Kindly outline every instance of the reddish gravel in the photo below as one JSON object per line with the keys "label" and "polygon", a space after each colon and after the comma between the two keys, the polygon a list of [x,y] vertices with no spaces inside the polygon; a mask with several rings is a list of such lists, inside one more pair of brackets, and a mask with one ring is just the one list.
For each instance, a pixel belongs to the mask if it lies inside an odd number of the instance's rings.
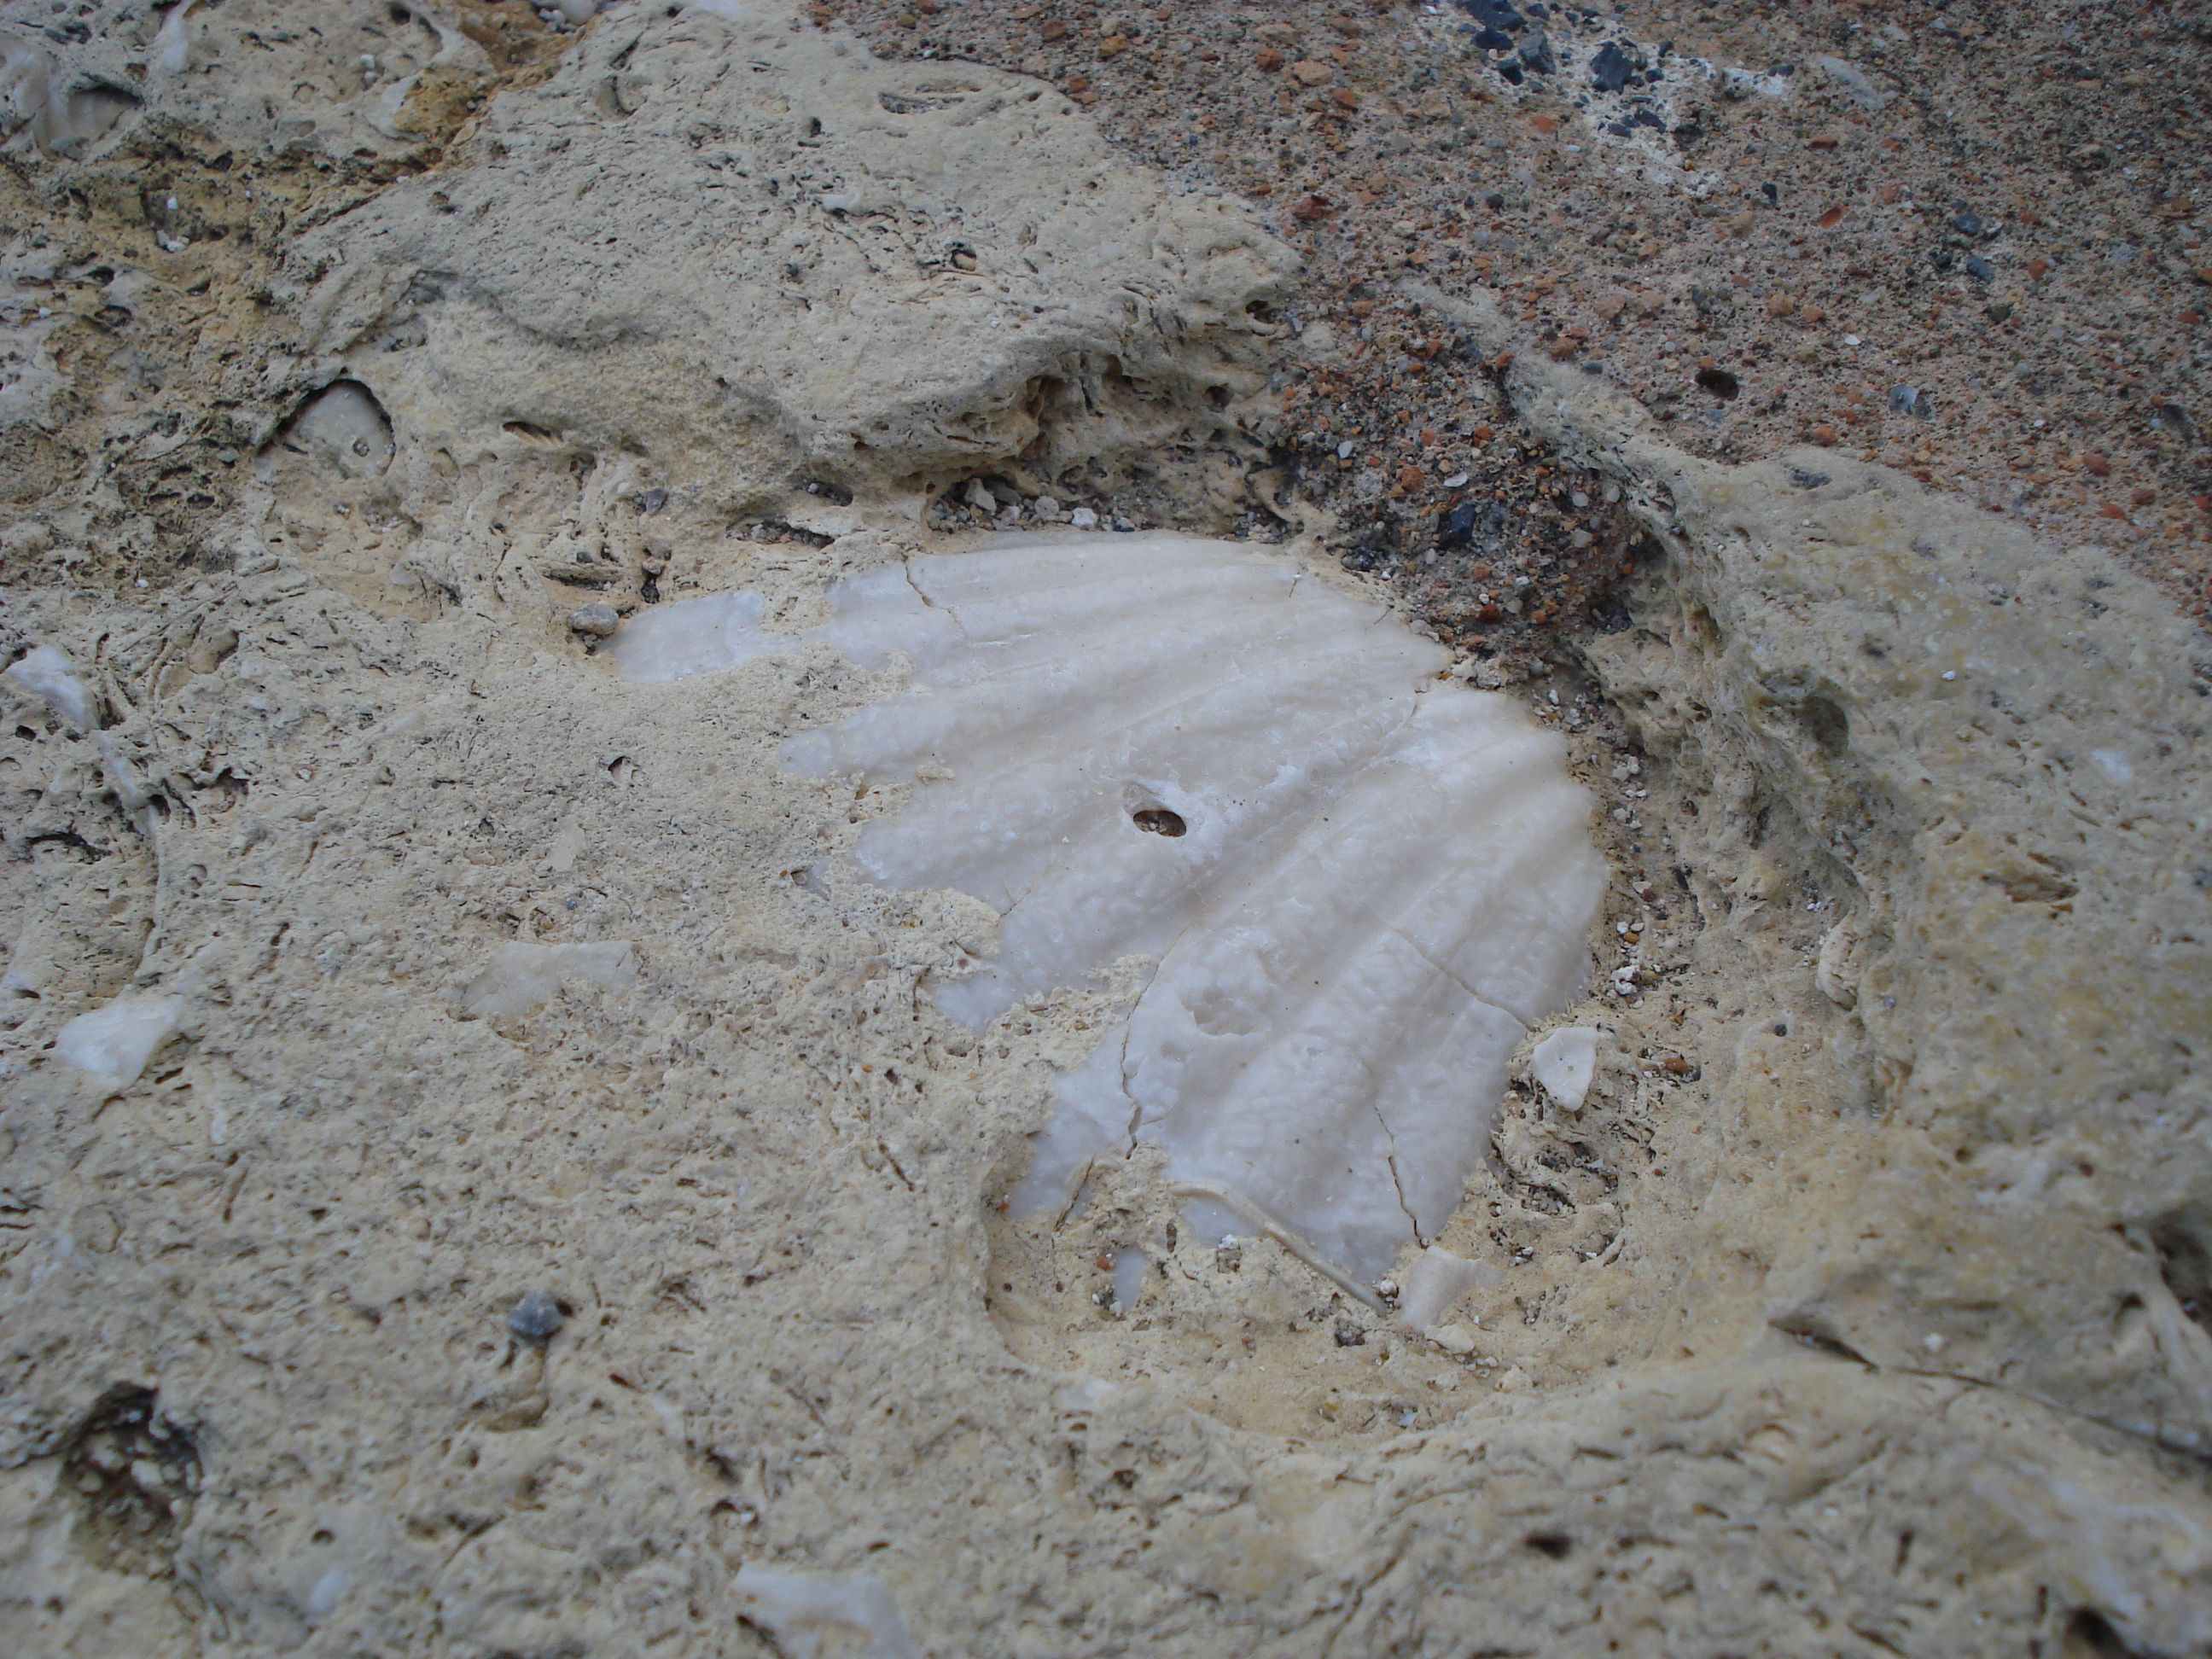
{"label": "reddish gravel", "polygon": [[[1084,103],[1133,153],[1193,184],[1244,193],[1309,259],[1275,436],[1304,492],[1340,514],[1346,562],[1388,574],[1449,638],[1518,651],[1553,624],[1588,625],[1592,599],[1633,551],[1589,480],[1559,475],[1497,410],[1486,367],[1401,292],[1408,280],[1501,290],[1535,343],[1632,392],[1692,451],[1734,459],[1818,442],[1900,466],[2062,538],[2106,544],[2200,617],[2212,598],[2212,12],[2185,5],[1948,3],[1635,4],[1602,14],[1517,5],[1494,43],[1526,47],[1540,28],[1559,69],[1508,84],[1462,5],[1192,3],[1147,8],[970,0],[836,0],[817,12],[857,27],[884,54],[973,59],[1044,76]],[[1470,538],[1438,549],[1438,526],[1462,503],[1478,508]],[[1754,75],[1715,78],[1692,59]]]}

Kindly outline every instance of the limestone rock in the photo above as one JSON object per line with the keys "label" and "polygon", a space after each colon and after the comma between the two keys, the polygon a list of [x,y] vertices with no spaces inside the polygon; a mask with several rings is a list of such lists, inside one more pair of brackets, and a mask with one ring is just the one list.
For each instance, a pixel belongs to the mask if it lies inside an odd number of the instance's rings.
{"label": "limestone rock", "polygon": [[640,456],[661,483],[719,511],[769,512],[835,528],[836,502],[935,489],[987,471],[1081,498],[1141,474],[1195,512],[1251,448],[1237,422],[1263,384],[1273,304],[1291,260],[1237,204],[1194,192],[1172,196],[1109,152],[1075,106],[1050,89],[972,64],[881,64],[838,34],[795,27],[773,7],[648,7],[603,18],[546,82],[501,98],[465,146],[465,166],[400,184],[298,250],[311,356],[328,375],[343,362],[392,413],[408,465],[512,448],[517,433],[586,453]]}

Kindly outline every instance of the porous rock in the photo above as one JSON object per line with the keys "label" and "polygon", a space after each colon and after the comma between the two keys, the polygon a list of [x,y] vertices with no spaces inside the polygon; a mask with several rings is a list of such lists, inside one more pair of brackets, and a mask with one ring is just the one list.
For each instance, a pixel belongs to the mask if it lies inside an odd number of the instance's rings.
{"label": "porous rock", "polygon": [[[1646,851],[1664,834],[1706,921],[1679,1010],[1662,984],[1591,1011],[1629,1075],[1559,1127],[1522,1115],[1445,1246],[1491,1275],[1452,1275],[1449,1353],[1379,1328],[1334,1340],[1344,1302],[1262,1236],[1200,1246],[1141,1161],[1100,1171],[1080,1213],[1001,1216],[1058,1079],[1092,1051],[1108,994],[1025,997],[981,1034],[945,1016],[933,992],[984,955],[995,915],[945,890],[896,890],[859,877],[866,824],[898,805],[778,753],[890,689],[848,664],[778,659],[670,688],[623,683],[561,620],[613,581],[761,592],[759,629],[817,623],[836,575],[924,551],[917,534],[734,535],[688,505],[790,495],[888,520],[908,475],[1006,469],[1052,423],[1013,411],[1094,338],[1170,388],[1160,411],[1073,417],[1046,453],[1086,453],[1187,419],[1177,388],[1256,362],[1269,250],[1226,206],[1225,264],[1164,257],[1128,301],[1090,296],[1024,345],[1044,302],[999,210],[1079,140],[1124,223],[1173,227],[1197,210],[1102,157],[1082,121],[1012,77],[871,65],[847,38],[767,10],[615,7],[585,30],[563,68],[498,100],[441,169],[323,220],[317,246],[347,252],[239,327],[261,388],[210,356],[271,438],[304,399],[345,378],[391,420],[391,465],[345,477],[314,455],[271,451],[214,532],[15,478],[59,550],[126,533],[148,552],[149,588],[10,565],[8,653],[65,641],[112,718],[83,736],[11,720],[1,740],[9,975],[0,1042],[0,1622],[27,1651],[240,1654],[727,1652],[755,1632],[939,1652],[2183,1652],[2212,1643],[2207,1499],[2202,650],[2149,589],[1834,452],[1736,470],[1691,463],[1517,349],[1507,385],[1523,417],[1607,469],[1668,554],[1629,595],[1632,626],[1591,647],[1650,748]],[[914,170],[927,225],[993,233],[887,287],[870,379],[810,385],[781,272],[749,241],[726,284],[654,275],[637,180],[704,213],[710,185],[764,210],[766,247],[799,220],[791,184],[842,139],[780,64],[866,87],[884,122],[848,171],[896,149],[886,105],[960,94],[921,112],[941,167],[1002,193],[942,191]],[[82,1076],[50,1051],[64,1025],[195,969],[190,1041],[88,1109]],[[509,947],[629,940],[650,981],[608,995],[587,985],[491,1019],[456,1018],[455,988]],[[547,1279],[589,1297],[553,1345],[518,1346],[501,1302]],[[1499,1249],[1507,1212],[1603,1221],[1554,1264]],[[1568,1214],[1611,1122],[1644,1136],[1644,1174]],[[852,260],[863,203],[805,217],[809,259]],[[246,0],[190,15],[256,62]],[[1699,1058],[1704,1081],[1656,1096],[1662,1038]],[[1119,1264],[1142,1252],[1129,1317],[1103,1317]],[[133,143],[165,88],[88,148]],[[285,121],[289,58],[253,97]],[[58,202],[77,163],[24,160]],[[1033,301],[963,298],[963,282],[1006,280]],[[634,240],[592,246],[577,228],[596,212]],[[82,420],[125,422],[130,398],[83,400]]]}

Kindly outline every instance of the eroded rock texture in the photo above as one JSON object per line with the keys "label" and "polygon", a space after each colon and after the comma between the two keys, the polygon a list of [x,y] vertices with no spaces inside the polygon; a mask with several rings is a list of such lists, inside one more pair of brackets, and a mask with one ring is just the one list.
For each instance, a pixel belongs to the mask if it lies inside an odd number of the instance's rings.
{"label": "eroded rock texture", "polygon": [[[1689,464],[1585,396],[1516,368],[1522,417],[1609,469],[1668,548],[1589,660],[1647,747],[1599,828],[1618,869],[1590,998],[1564,1016],[1607,1034],[1580,1109],[1516,1091],[1444,1243],[1482,1264],[1432,1343],[1346,1297],[1267,1240],[1198,1241],[1141,1156],[1060,1223],[1003,1213],[1055,1088],[1123,1006],[1112,987],[1028,994],[978,1034],[939,1012],[933,992],[995,941],[988,906],[862,879],[853,851],[904,794],[783,770],[779,750],[896,690],[895,672],[772,657],[672,688],[623,683],[593,651],[608,620],[684,593],[755,588],[768,629],[819,623],[831,581],[933,550],[917,496],[984,472],[1134,477],[1202,528],[1245,464],[1279,252],[1236,204],[1191,199],[1121,164],[1046,90],[953,65],[889,68],[774,8],[623,6],[526,62],[476,8],[330,7],[318,33],[238,0],[185,15],[185,70],[149,67],[176,14],[108,6],[76,43],[40,33],[53,85],[121,53],[137,102],[69,155],[12,140],[9,337],[36,384],[6,406],[5,657],[51,646],[83,687],[76,720],[19,677],[1,691],[0,1604],[21,1652],[793,1653],[824,1635],[891,1654],[2187,1653],[2212,1643],[2207,1396],[2203,647],[2146,588],[2085,555],[2034,544],[1887,474],[1802,455],[1737,471]],[[68,1064],[62,1027],[125,996],[174,1000],[174,1032],[120,1084]],[[350,34],[375,26],[425,58],[378,140]],[[1502,343],[1463,296],[1445,307],[1486,356]]]}

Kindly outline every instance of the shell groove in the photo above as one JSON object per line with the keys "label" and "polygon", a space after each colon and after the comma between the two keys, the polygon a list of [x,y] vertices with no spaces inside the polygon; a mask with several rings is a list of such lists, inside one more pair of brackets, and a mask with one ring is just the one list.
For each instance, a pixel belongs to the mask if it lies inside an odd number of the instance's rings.
{"label": "shell groove", "polygon": [[1157,1140],[1176,1179],[1225,1188],[1277,1218],[1354,1274],[1371,1278],[1449,1217],[1489,1136],[1510,1055],[1529,1023],[1564,1005],[1582,982],[1603,871],[1586,835],[1589,799],[1565,774],[1562,746],[1504,698],[1438,681],[1446,654],[1369,605],[1232,544],[1146,536],[997,539],[977,551],[921,556],[838,583],[830,622],[799,638],[761,630],[757,598],[741,594],[660,606],[626,628],[612,650],[628,677],[666,679],[817,642],[868,668],[908,661],[908,690],[785,748],[793,770],[914,784],[905,808],[866,826],[855,854],[872,878],[902,889],[953,888],[991,903],[1001,917],[997,951],[980,970],[939,990],[946,1014],[980,1027],[1030,993],[1090,984],[1132,956],[1153,963],[1125,1018],[1059,1086],[1059,1109],[1015,1198],[1022,1211],[1063,1202],[1089,1158]]}

